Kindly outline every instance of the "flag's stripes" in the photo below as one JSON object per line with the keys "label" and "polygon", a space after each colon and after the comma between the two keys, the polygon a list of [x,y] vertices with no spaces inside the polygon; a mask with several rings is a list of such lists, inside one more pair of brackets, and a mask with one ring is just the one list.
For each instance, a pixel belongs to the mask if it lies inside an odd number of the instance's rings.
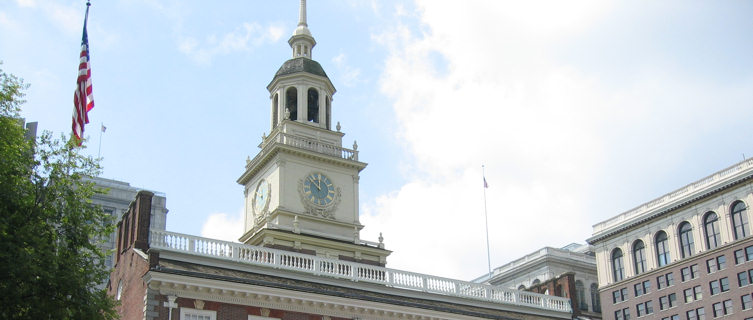
{"label": "flag's stripes", "polygon": [[84,129],[85,124],[89,123],[88,113],[94,106],[92,90],[91,73],[87,30],[88,10],[88,2],[84,25],[81,46],[80,61],[78,70],[77,85],[74,96],[74,108],[72,118],[72,131],[77,140],[78,144],[81,145],[81,141],[83,137]]}

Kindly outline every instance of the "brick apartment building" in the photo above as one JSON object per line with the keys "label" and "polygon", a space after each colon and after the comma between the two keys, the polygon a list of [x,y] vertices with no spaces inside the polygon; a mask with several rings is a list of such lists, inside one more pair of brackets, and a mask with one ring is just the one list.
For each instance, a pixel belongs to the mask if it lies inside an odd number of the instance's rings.
{"label": "brick apartment building", "polygon": [[753,203],[753,160],[746,160],[594,226],[593,236],[587,241],[595,247],[603,314],[605,319],[627,320],[632,318],[677,320],[724,319],[753,319],[753,239],[751,235],[749,203]]}

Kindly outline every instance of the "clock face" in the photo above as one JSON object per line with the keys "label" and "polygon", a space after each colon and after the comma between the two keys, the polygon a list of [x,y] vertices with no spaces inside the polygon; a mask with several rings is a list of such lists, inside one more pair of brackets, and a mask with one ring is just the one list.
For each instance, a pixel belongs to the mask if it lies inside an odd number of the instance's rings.
{"label": "clock face", "polygon": [[265,210],[267,206],[269,201],[270,189],[269,184],[266,180],[262,179],[259,183],[254,194],[253,201],[253,206],[254,210],[257,214]]}
{"label": "clock face", "polygon": [[321,206],[326,206],[332,203],[335,198],[335,188],[329,178],[320,173],[313,173],[304,178],[303,185],[303,191],[304,197],[314,204]]}

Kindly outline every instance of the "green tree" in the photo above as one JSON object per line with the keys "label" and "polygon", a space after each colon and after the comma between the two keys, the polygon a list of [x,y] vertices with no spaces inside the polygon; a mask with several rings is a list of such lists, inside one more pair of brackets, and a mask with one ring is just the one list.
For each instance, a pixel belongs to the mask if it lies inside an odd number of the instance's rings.
{"label": "green tree", "polygon": [[112,319],[116,317],[114,309],[116,302],[102,289],[96,289],[96,285],[107,279],[108,273],[104,265],[105,253],[97,248],[96,242],[110,234],[113,228],[108,214],[89,200],[96,190],[86,177],[96,176],[100,169],[97,161],[80,153],[80,148],[62,138],[53,140],[50,133],[44,132],[37,141],[28,141],[24,136],[24,129],[19,113],[26,86],[21,79],[0,71],[0,319]]}

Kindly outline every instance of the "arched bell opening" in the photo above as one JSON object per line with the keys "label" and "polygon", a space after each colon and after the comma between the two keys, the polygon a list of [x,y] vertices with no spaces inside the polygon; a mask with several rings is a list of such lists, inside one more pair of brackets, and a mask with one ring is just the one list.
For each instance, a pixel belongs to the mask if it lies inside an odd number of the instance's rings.
{"label": "arched bell opening", "polygon": [[286,110],[289,114],[288,119],[295,121],[298,119],[297,112],[298,111],[297,104],[297,90],[295,87],[291,87],[286,90],[286,102],[285,104]]}
{"label": "arched bell opening", "polygon": [[277,93],[273,96],[272,103],[272,107],[271,105],[272,111],[272,127],[273,129],[278,125],[279,121],[279,97]]}
{"label": "arched bell opening", "polygon": [[307,94],[307,121],[317,123],[319,123],[319,94],[317,90],[313,88],[309,88]]}

